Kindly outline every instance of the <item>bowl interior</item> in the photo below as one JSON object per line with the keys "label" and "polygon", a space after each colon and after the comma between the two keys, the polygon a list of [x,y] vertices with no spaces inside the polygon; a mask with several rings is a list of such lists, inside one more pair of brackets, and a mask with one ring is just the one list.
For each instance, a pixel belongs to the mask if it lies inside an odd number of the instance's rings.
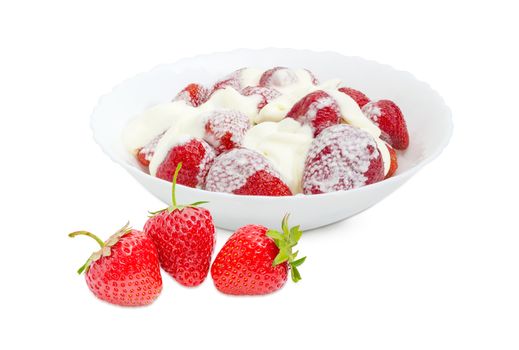
{"label": "bowl interior", "polygon": [[310,69],[322,81],[340,77],[348,86],[361,90],[372,99],[391,99],[400,106],[405,116],[410,134],[410,145],[407,151],[399,153],[399,168],[395,176],[378,183],[353,190],[310,196],[273,197],[251,196],[246,197],[221,193],[208,192],[179,185],[177,192],[183,202],[193,202],[202,198],[211,202],[206,206],[212,211],[216,226],[229,229],[234,229],[244,224],[253,222],[271,227],[278,225],[280,212],[292,212],[293,218],[305,229],[316,228],[354,215],[372,206],[396,189],[424,165],[436,157],[448,143],[452,130],[450,111],[440,96],[425,83],[417,80],[409,73],[396,70],[389,66],[360,58],[344,56],[335,53],[288,49],[241,50],[205,55],[184,59],[176,63],[159,66],[147,73],[143,73],[120,84],[110,93],[102,97],[92,116],[91,124],[96,141],[113,160],[127,169],[140,183],[161,200],[168,202],[170,195],[170,184],[163,180],[152,177],[141,170],[135,159],[124,148],[122,140],[122,130],[130,119],[151,106],[168,101],[188,83],[195,82],[210,84],[236,69],[247,66],[269,68],[275,66],[302,67]]}
{"label": "bowl interior", "polygon": [[396,70],[391,67],[357,57],[350,57],[332,53],[325,53],[287,49],[266,49],[264,50],[239,50],[231,52],[214,54],[185,59],[173,64],[159,66],[151,71],[137,76],[116,87],[110,95],[105,95],[100,103],[101,108],[96,109],[92,122],[96,139],[107,153],[116,161],[140,169],[134,158],[125,150],[121,141],[121,133],[128,120],[144,110],[156,104],[168,101],[181,89],[190,82],[209,84],[238,68],[246,66],[268,67],[277,66],[304,67],[312,70],[321,81],[334,78],[341,78],[347,85],[365,92],[372,100],[383,99],[391,99],[400,106],[406,118],[410,135],[410,145],[407,151],[399,153],[399,169],[397,174],[403,173],[435,156],[446,145],[451,133],[450,113],[439,95],[426,84],[417,80],[409,73]]}

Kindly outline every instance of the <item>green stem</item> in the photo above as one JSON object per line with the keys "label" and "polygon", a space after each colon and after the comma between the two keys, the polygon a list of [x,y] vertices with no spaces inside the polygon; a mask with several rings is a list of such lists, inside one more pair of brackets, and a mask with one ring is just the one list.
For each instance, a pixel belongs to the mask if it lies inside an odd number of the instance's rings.
{"label": "green stem", "polygon": [[177,179],[179,173],[182,166],[182,162],[178,163],[173,177],[172,184],[172,203],[173,209],[176,209],[177,207],[176,196],[175,192]]}
{"label": "green stem", "polygon": [[105,245],[105,242],[95,235],[94,234],[87,231],[75,231],[77,232],[73,232],[68,235],[70,237],[75,237],[79,235],[84,235],[93,238],[100,246],[102,249]]}

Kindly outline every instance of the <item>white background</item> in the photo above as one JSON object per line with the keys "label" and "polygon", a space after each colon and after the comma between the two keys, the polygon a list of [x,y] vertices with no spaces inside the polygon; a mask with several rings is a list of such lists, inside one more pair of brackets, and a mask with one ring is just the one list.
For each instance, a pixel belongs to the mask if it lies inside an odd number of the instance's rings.
{"label": "white background", "polygon": [[[519,251],[517,162],[518,94],[517,12],[507,2],[401,1],[220,1],[48,1],[3,1],[0,6],[0,110],[1,174],[0,345],[2,349],[65,347],[69,349],[116,348],[285,348],[418,349],[519,349]],[[305,234],[299,249],[309,257],[301,269],[304,280],[270,296],[250,298],[226,297],[215,290],[210,279],[197,289],[184,289],[164,274],[164,291],[154,305],[144,308],[120,308],[98,301],[74,272],[95,247],[95,242],[65,237],[71,230],[88,229],[105,237],[129,219],[135,227],[142,227],[147,211],[163,206],[102,153],[91,137],[88,118],[99,97],[122,80],[160,64],[188,56],[243,47],[260,48],[269,46],[331,50],[372,59],[409,71],[438,90],[453,110],[455,130],[452,141],[443,154],[395,193],[375,207],[347,221]],[[230,233],[218,231],[218,249]]]}

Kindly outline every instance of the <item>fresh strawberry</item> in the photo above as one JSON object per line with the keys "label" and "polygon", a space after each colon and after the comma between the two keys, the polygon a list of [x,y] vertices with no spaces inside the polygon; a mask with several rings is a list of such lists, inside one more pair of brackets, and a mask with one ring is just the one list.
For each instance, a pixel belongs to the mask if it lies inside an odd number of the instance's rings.
{"label": "fresh strawberry", "polygon": [[154,154],[157,145],[164,134],[166,132],[163,132],[157,136],[146,145],[145,146],[138,149],[137,152],[136,156],[138,161],[143,167],[147,168],[149,165]]}
{"label": "fresh strawberry", "polygon": [[214,147],[217,153],[221,153],[241,146],[244,137],[246,132],[250,127],[250,121],[248,116],[239,111],[233,110],[217,110],[209,113],[205,118],[205,131],[204,140]]}
{"label": "fresh strawberry", "polygon": [[305,261],[305,257],[296,260],[298,252],[292,252],[292,248],[296,245],[303,233],[298,226],[288,229],[288,214],[282,220],[282,233],[259,225],[248,225],[239,229],[232,235],[221,249],[211,267],[211,275],[217,289],[225,294],[240,295],[261,295],[271,293],[283,287],[287,279],[288,270],[290,269],[292,281],[297,282],[302,278],[297,268]]}
{"label": "fresh strawberry", "polygon": [[356,188],[380,181],[384,178],[384,166],[381,154],[373,137],[365,131],[346,124],[338,124],[325,129],[312,143],[306,159],[302,182],[304,194],[316,194]]}
{"label": "fresh strawberry", "polygon": [[[263,73],[260,79],[259,84],[260,87],[271,87],[273,88],[286,86],[291,85],[297,83],[299,79],[295,72],[289,68],[283,67],[275,67],[268,70]],[[310,80],[313,85],[317,85],[318,81],[312,72],[306,69]]]}
{"label": "fresh strawberry", "polygon": [[258,105],[258,111],[260,110],[271,101],[281,95],[281,93],[273,88],[256,86],[250,86],[242,89],[242,94],[246,96],[252,96],[256,95],[262,97]]}
{"label": "fresh strawberry", "polygon": [[390,167],[388,172],[385,177],[385,179],[392,177],[396,171],[398,167],[398,163],[397,156],[395,149],[388,144],[385,145],[387,146],[390,156]]}
{"label": "fresh strawberry", "polygon": [[178,183],[190,187],[202,187],[205,181],[205,177],[215,158],[216,154],[212,147],[203,140],[191,137],[184,141],[173,146],[168,153],[165,158],[158,167],[156,173],[156,177],[169,181],[172,181],[175,170],[179,163],[183,163],[183,170],[178,179]]}
{"label": "fresh strawberry", "polygon": [[400,150],[406,150],[409,144],[409,135],[404,117],[399,107],[393,102],[389,100],[379,100],[381,101],[371,102],[365,105],[362,109],[363,113],[381,129],[382,133],[381,138],[388,143],[394,148]]}
{"label": "fresh strawberry", "polygon": [[314,136],[316,136],[326,128],[339,123],[341,118],[341,115],[339,107],[335,99],[327,93],[321,90],[317,90],[305,96],[295,104],[287,114],[286,117],[292,118],[299,121],[300,123],[309,125],[314,130]]}
{"label": "fresh strawberry", "polygon": [[180,101],[178,100],[184,101],[189,105],[194,106],[192,107],[197,107],[206,102],[209,97],[210,91],[205,87],[199,84],[195,83],[191,83],[182,90],[177,94],[173,101]]}
{"label": "fresh strawberry", "polygon": [[215,229],[210,211],[197,206],[207,202],[199,202],[188,205],[177,205],[175,194],[176,179],[183,164],[179,163],[175,171],[172,186],[172,204],[169,208],[153,213],[144,226],[144,231],[153,241],[157,248],[160,266],[178,282],[183,285],[191,287],[201,284],[207,276],[215,243]]}
{"label": "fresh strawberry", "polygon": [[244,87],[242,85],[240,77],[242,72],[245,68],[241,68],[231,73],[222,79],[216,82],[213,86],[211,93],[213,93],[218,90],[228,88],[226,87],[231,87],[240,92]]}
{"label": "fresh strawberry", "polygon": [[369,102],[370,102],[370,100],[365,94],[360,91],[347,87],[343,87],[338,89],[340,91],[352,98],[359,106],[361,108]]}
{"label": "fresh strawberry", "polygon": [[129,228],[127,224],[104,242],[92,233],[84,231],[73,232],[68,236],[73,237],[80,235],[88,236],[96,240],[101,247],[99,251],[93,253],[82,267],[78,271],[78,275],[85,271],[86,282],[90,290],[99,298],[110,303],[125,306],[139,306],[151,304],[159,295],[162,289],[162,283],[157,252],[152,240],[142,232]]}
{"label": "fresh strawberry", "polygon": [[286,183],[281,179],[281,175],[276,171],[268,160],[259,153],[248,149],[242,148],[232,150],[222,154],[216,158],[207,175],[205,189],[209,191],[219,192],[223,192],[246,195],[283,196],[290,196],[292,193]]}

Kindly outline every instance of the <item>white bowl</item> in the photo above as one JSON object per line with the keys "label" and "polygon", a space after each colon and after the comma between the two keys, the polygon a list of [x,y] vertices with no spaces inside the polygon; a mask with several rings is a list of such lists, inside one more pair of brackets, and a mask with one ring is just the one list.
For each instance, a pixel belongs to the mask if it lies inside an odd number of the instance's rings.
{"label": "white bowl", "polygon": [[270,48],[259,50],[242,49],[229,52],[209,54],[184,59],[172,64],[160,65],[149,72],[137,75],[114,88],[112,92],[102,97],[91,118],[91,124],[95,140],[112,160],[121,165],[150,192],[165,203],[170,203],[171,183],[151,176],[141,170],[136,161],[123,147],[121,136],[123,128],[130,119],[147,108],[159,103],[171,100],[178,91],[190,82],[210,83],[236,69],[246,66],[268,67],[281,66],[309,68],[322,81],[333,78],[342,78],[347,85],[365,92],[373,100],[386,98],[395,101],[401,108],[406,118],[410,136],[410,144],[407,151],[399,153],[399,168],[395,176],[384,181],[353,190],[315,195],[299,195],[288,197],[245,196],[223,193],[211,192],[178,185],[177,194],[180,203],[188,203],[201,200],[211,201],[205,205],[211,212],[218,227],[233,230],[246,224],[254,223],[277,228],[284,213],[291,212],[291,222],[300,224],[303,229],[308,230],[348,218],[361,212],[372,206],[394,191],[426,164],[438,156],[449,141],[452,131],[451,113],[441,97],[429,85],[414,78],[410,73],[393,69],[392,67],[357,57],[350,57],[330,52],[316,52],[304,50]]}

